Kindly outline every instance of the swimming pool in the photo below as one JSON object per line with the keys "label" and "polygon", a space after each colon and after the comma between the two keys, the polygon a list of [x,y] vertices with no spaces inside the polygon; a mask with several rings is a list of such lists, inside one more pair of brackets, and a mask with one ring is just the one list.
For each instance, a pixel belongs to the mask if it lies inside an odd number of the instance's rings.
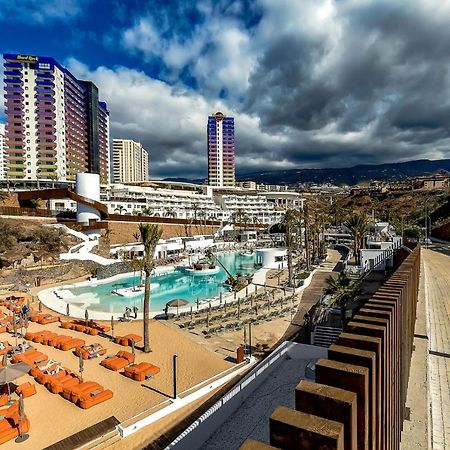
{"label": "swimming pool", "polygon": [[[185,299],[194,305],[197,299],[202,300],[215,297],[223,293],[229,292],[229,288],[224,285],[227,275],[222,266],[217,274],[209,275],[195,275],[188,273],[181,268],[177,268],[174,272],[153,276],[150,281],[156,285],[151,290],[151,311],[162,311],[168,301],[178,298]],[[135,305],[141,313],[143,309],[143,293],[130,297],[122,297],[112,292],[117,289],[132,287],[139,284],[139,275],[137,272],[135,277],[129,276],[119,280],[87,286],[68,288],[75,298],[71,297],[69,303],[92,311],[120,313],[127,307],[133,308]],[[222,263],[234,276],[238,273],[245,275],[256,273],[256,256],[243,256],[236,252],[228,252],[216,255]]]}

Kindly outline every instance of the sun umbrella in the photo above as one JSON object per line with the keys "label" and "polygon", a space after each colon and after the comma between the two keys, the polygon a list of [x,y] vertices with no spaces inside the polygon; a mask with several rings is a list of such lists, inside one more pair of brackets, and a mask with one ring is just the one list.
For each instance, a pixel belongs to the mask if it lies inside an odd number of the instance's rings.
{"label": "sun umbrella", "polygon": [[114,337],[114,318],[115,317],[111,316],[111,332],[113,339]]}
{"label": "sun umbrella", "polygon": [[135,352],[135,343],[134,339],[131,339],[131,345],[132,353],[134,356]]}
{"label": "sun umbrella", "polygon": [[19,425],[18,427],[19,435],[15,440],[16,443],[19,443],[23,442],[29,438],[28,434],[24,433],[22,433],[22,425],[25,420],[24,404],[23,395],[20,395],[19,398],[18,410],[19,420]]}
{"label": "sun umbrella", "polygon": [[8,397],[10,394],[9,387],[9,383],[13,381],[27,373],[31,368],[31,366],[22,362],[14,364],[5,366],[0,369],[0,385],[8,384]]}
{"label": "sun umbrella", "polygon": [[70,305],[68,302],[66,305],[66,315],[69,316],[70,316]]}
{"label": "sun umbrella", "polygon": [[182,298],[177,298],[179,299],[175,299],[168,302],[167,303],[166,305],[170,307],[176,307],[177,309],[177,317],[178,315],[178,309],[180,306],[184,306],[188,304],[189,302],[186,300]]}
{"label": "sun umbrella", "polygon": [[39,312],[42,312],[42,302],[39,301],[38,308]]}
{"label": "sun umbrella", "polygon": [[89,313],[87,309],[85,311],[85,316],[86,326],[89,319]]}
{"label": "sun umbrella", "polygon": [[168,302],[167,303],[167,304],[169,307],[184,306],[188,304],[189,303],[187,300],[180,298],[172,300]]}

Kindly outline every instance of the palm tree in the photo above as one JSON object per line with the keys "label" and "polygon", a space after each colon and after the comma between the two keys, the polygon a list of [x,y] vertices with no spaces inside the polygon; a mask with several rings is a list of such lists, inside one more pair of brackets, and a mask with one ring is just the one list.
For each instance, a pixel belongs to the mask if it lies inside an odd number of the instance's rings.
{"label": "palm tree", "polygon": [[346,313],[349,302],[356,299],[361,292],[359,281],[352,281],[348,276],[346,272],[342,270],[337,277],[329,276],[325,279],[327,286],[324,290],[325,294],[333,296],[332,305],[339,305],[341,312],[341,319],[343,325],[346,318]]}
{"label": "palm tree", "polygon": [[9,193],[7,192],[0,191],[0,202],[2,202],[7,199],[9,198]]}
{"label": "palm tree", "polygon": [[170,207],[169,208],[168,207],[164,213],[164,217],[170,218],[168,217],[175,218],[176,218],[176,212],[174,208]]}
{"label": "palm tree", "polygon": [[211,248],[207,248],[205,252],[205,257],[211,261],[212,263],[216,262],[223,268],[226,273],[228,277],[228,280],[231,286],[233,287],[236,285],[237,281],[236,279],[223,264],[216,256]]}
{"label": "palm tree", "polygon": [[143,269],[145,273],[144,309],[143,314],[144,318],[143,322],[144,346],[144,352],[148,353],[151,351],[149,341],[149,323],[150,301],[150,278],[151,272],[154,266],[154,255],[155,249],[162,235],[163,230],[157,224],[146,224],[140,223],[139,226],[140,239],[144,247]]}
{"label": "palm tree", "polygon": [[360,258],[359,251],[361,248],[363,243],[363,239],[365,235],[369,229],[369,222],[366,215],[362,214],[355,213],[343,224],[347,227],[352,235],[354,243],[354,248],[355,260],[356,264],[360,264]]}
{"label": "palm tree", "polygon": [[298,234],[297,232],[300,226],[300,217],[299,212],[293,209],[288,209],[285,214],[283,218],[282,223],[285,228],[285,243],[287,251],[288,267],[288,278],[289,286],[293,286],[293,260],[292,253],[294,248],[298,242]]}
{"label": "palm tree", "polygon": [[120,215],[122,215],[122,213],[126,211],[126,208],[122,205],[120,205],[113,211],[118,212],[119,212]]}

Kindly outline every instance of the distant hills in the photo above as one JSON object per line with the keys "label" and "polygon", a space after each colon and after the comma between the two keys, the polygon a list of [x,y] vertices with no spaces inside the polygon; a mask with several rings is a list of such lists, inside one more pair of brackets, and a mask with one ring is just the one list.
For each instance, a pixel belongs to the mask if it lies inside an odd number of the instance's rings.
{"label": "distant hills", "polygon": [[[338,185],[354,185],[366,182],[375,181],[394,181],[419,176],[440,173],[450,173],[450,159],[434,160],[423,159],[399,163],[393,163],[374,165],[359,165],[347,168],[302,169],[296,169],[269,171],[262,171],[243,174],[237,174],[238,181],[252,180],[258,183],[271,184],[293,185],[307,183],[323,184],[328,183]],[[204,179],[196,180],[181,178],[166,178],[165,181],[169,181],[188,182],[198,184],[203,184]]]}
{"label": "distant hills", "polygon": [[297,169],[256,172],[238,176],[238,181],[253,180],[259,183],[292,185],[306,183],[315,183],[319,184],[328,183],[338,185],[353,185],[365,182],[376,181],[394,181],[424,175],[450,172],[450,159],[434,160],[428,160],[424,159],[398,163],[394,163],[374,165],[359,165],[347,168],[302,169]]}

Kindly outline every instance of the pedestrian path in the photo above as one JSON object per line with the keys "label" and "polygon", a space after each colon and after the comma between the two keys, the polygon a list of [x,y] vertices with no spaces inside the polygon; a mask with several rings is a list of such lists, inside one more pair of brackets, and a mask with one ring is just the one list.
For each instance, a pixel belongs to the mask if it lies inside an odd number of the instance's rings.
{"label": "pedestrian path", "polygon": [[430,430],[432,450],[444,450],[450,448],[450,257],[425,249],[422,251],[424,272],[424,290],[426,305],[427,331],[428,341],[428,371],[429,393],[431,405]]}

